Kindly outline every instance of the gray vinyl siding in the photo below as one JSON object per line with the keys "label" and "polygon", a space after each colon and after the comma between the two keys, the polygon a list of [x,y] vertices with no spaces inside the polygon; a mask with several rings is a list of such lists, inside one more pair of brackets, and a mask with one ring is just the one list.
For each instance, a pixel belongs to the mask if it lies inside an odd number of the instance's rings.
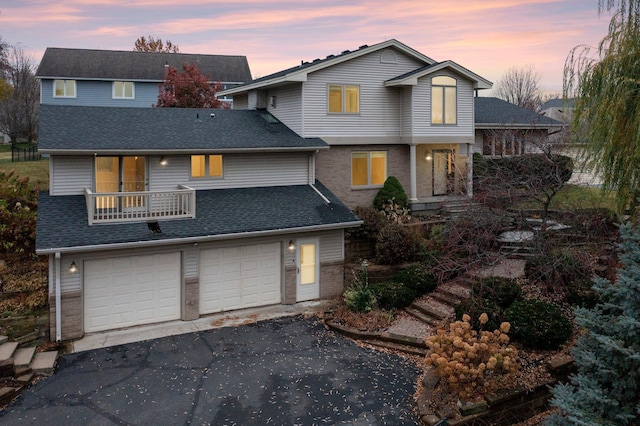
{"label": "gray vinyl siding", "polygon": [[98,81],[76,80],[76,98],[62,98],[53,96],[53,80],[46,80],[41,81],[41,103],[45,104],[62,105],[95,106],[134,107],[144,107],[148,108],[157,103],[158,93],[158,83],[150,82],[135,82],[135,99],[113,99],[113,81]]}
{"label": "gray vinyl siding", "polygon": [[84,195],[84,188],[92,188],[92,175],[93,173],[92,158],[88,156],[84,157],[78,156],[52,156],[50,158],[50,195]]}
{"label": "gray vinyl siding", "polygon": [[475,134],[475,142],[472,147],[472,154],[473,154],[477,153],[482,155],[483,153],[483,132],[481,131],[476,131]]}
{"label": "gray vinyl siding", "polygon": [[245,94],[242,94],[238,95],[234,95],[233,98],[233,107],[231,108],[238,110],[244,110],[248,109],[248,96]]}
{"label": "gray vinyl siding", "polygon": [[[414,86],[413,119],[413,136],[463,136],[472,137],[474,134],[474,96],[472,84],[471,82],[452,72],[447,71],[443,71],[435,74],[423,77],[419,79],[418,86]],[[445,125],[431,126],[431,78],[434,76],[441,76],[446,75],[457,79],[457,125]]]}
{"label": "gray vinyl siding", "polygon": [[258,153],[254,154],[233,154],[223,155],[223,178],[194,179],[190,178],[190,155],[167,156],[168,165],[160,166],[160,159],[157,155],[150,157],[149,190],[154,191],[173,190],[178,184],[187,185],[195,189],[215,189],[299,185],[308,183],[309,153],[283,153],[271,154]]}
{"label": "gray vinyl siding", "polygon": [[269,90],[267,99],[275,95],[276,99],[276,108],[272,107],[267,101],[267,110],[297,134],[301,135],[303,131],[302,100],[302,92],[303,88],[302,83],[298,84],[294,84]]}
{"label": "gray vinyl siding", "polygon": [[184,264],[185,278],[198,278],[198,251],[197,246],[191,245],[185,249],[185,262]]}
{"label": "gray vinyl siding", "polygon": [[412,121],[413,117],[413,86],[409,87],[402,88],[402,115],[401,119],[402,123],[402,136],[411,136],[413,131]]}
{"label": "gray vinyl siding", "polygon": [[327,262],[340,261],[344,259],[344,249],[343,230],[336,230],[320,234],[320,262]]}
{"label": "gray vinyl siding", "polygon": [[[385,81],[416,69],[424,64],[397,51],[397,63],[381,63],[380,58],[384,52],[375,52],[310,74],[304,85],[304,137],[317,137],[330,136],[334,137],[377,136],[401,136],[401,89],[383,86]],[[329,114],[327,106],[327,93],[329,84],[359,85],[360,89],[360,114]]]}

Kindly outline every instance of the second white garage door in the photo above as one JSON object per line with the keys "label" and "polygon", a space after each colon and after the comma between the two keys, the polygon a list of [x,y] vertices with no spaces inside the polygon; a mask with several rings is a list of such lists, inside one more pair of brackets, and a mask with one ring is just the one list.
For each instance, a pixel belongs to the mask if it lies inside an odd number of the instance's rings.
{"label": "second white garage door", "polygon": [[200,280],[199,305],[201,314],[213,313],[236,309],[281,303],[281,267],[280,242],[202,250],[199,256],[199,270]]}
{"label": "second white garage door", "polygon": [[92,332],[179,319],[180,313],[181,253],[170,253],[124,257],[96,260],[84,261],[84,332]]}

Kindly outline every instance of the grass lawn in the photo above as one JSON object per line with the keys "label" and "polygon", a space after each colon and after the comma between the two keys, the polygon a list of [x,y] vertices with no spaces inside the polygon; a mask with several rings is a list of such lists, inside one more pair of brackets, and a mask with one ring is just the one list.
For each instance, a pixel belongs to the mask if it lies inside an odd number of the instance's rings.
{"label": "grass lawn", "polygon": [[11,162],[11,146],[8,144],[0,144],[0,171],[7,173],[12,171],[20,177],[29,177],[31,186],[36,189],[41,190],[47,190],[49,187],[49,163],[48,159],[43,159],[36,161],[29,161]]}
{"label": "grass lawn", "polygon": [[[614,198],[615,194],[611,193],[606,194],[600,188],[577,185],[565,185],[555,196],[550,205],[550,210],[568,211],[605,208],[615,212],[615,202]],[[517,208],[528,209],[539,209],[543,206],[539,203],[531,200],[526,200],[517,204]]]}

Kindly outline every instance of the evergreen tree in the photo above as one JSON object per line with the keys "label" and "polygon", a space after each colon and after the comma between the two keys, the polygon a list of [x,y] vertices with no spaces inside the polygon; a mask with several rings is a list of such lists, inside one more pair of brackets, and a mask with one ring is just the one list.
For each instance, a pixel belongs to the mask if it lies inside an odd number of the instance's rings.
{"label": "evergreen tree", "polygon": [[553,390],[552,404],[560,409],[559,413],[548,418],[548,424],[569,425],[628,425],[640,423],[640,231],[627,224],[620,228],[622,241],[619,246],[619,260],[622,266],[618,269],[615,284],[603,278],[594,279],[594,289],[601,295],[601,302],[591,309],[576,308],[576,322],[587,332],[579,338],[572,352],[578,372],[570,377],[570,383],[557,385]]}

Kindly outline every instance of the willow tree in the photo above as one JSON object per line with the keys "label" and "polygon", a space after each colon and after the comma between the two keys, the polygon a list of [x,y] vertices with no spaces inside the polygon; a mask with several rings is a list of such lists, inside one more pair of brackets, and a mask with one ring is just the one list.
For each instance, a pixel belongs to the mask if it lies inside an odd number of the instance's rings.
{"label": "willow tree", "polygon": [[606,11],[612,12],[608,33],[599,44],[597,50],[583,46],[575,47],[565,63],[564,92],[565,97],[575,97],[575,109],[571,127],[574,135],[586,142],[585,151],[586,165],[602,177],[605,191],[614,191],[618,211],[639,208],[640,186],[640,103],[640,0],[599,0],[598,7],[600,14]]}

